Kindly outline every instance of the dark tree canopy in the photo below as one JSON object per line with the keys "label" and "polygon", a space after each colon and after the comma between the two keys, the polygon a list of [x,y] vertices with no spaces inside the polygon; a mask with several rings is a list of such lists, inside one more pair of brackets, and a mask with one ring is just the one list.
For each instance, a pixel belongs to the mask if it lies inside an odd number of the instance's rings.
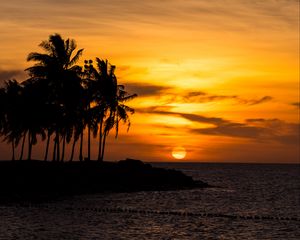
{"label": "dark tree canopy", "polygon": [[49,149],[50,141],[53,140],[52,161],[64,161],[66,145],[72,143],[70,162],[74,157],[74,151],[79,140],[79,160],[83,161],[83,140],[84,130],[87,129],[88,137],[87,147],[88,151],[86,160],[91,160],[91,135],[99,139],[98,161],[103,161],[104,157],[106,139],[112,129],[116,131],[115,135],[117,138],[120,121],[130,126],[129,115],[134,113],[134,109],[126,105],[126,101],[133,99],[138,95],[126,93],[124,85],[119,85],[115,73],[115,67],[106,60],[96,58],[95,68],[92,60],[84,60],[84,66],[76,65],[82,55],[83,49],[77,50],[76,40],[70,39],[64,40],[59,34],[49,35],[49,40],[43,42],[39,45],[42,49],[43,53],[32,52],[27,56],[27,61],[34,62],[34,65],[26,69],[28,79],[20,83],[15,80],[7,80],[4,87],[0,89],[0,134],[6,142],[12,145],[12,159],[15,160],[15,149],[20,144],[20,152],[19,159],[22,160],[25,145],[27,145],[28,153],[27,159],[31,160],[32,148],[39,140],[45,141],[45,152],[44,161],[49,159]]}

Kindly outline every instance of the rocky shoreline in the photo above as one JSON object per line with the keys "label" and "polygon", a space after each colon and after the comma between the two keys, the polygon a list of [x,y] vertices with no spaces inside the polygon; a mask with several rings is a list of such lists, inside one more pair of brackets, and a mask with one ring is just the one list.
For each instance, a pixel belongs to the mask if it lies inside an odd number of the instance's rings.
{"label": "rocky shoreline", "polygon": [[209,185],[201,181],[197,181],[177,170],[152,167],[151,165],[138,160],[129,159],[116,162],[97,162],[93,161],[83,162],[48,162],[35,160],[29,161],[0,161],[0,201],[16,201],[26,199],[33,200],[38,200],[66,196],[82,194],[90,194],[104,192],[123,192],[146,191],[154,191],[177,190],[209,187]]}

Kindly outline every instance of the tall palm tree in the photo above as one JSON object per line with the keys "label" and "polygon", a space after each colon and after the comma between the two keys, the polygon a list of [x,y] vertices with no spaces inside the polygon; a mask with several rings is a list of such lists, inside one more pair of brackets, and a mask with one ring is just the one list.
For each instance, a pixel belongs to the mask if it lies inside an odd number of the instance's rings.
{"label": "tall palm tree", "polygon": [[84,63],[85,63],[84,68],[84,72],[85,78],[84,80],[86,89],[85,87],[85,92],[86,90],[85,98],[87,103],[86,106],[86,122],[88,130],[88,144],[87,149],[88,153],[87,160],[91,160],[91,133],[93,122],[93,118],[92,114],[91,105],[93,103],[94,99],[94,93],[95,91],[93,87],[93,78],[92,80],[93,69],[92,60],[85,60]]}
{"label": "tall palm tree", "polygon": [[6,102],[7,104],[5,88],[3,87],[1,87],[0,90],[0,136],[4,135],[4,133],[6,122]]}
{"label": "tall palm tree", "polygon": [[16,80],[9,80],[5,82],[5,86],[1,92],[3,103],[2,101],[1,108],[1,123],[2,133],[4,136],[4,140],[11,144],[12,148],[12,160],[15,160],[15,148],[18,144],[22,136],[22,109],[21,105],[22,87]]}
{"label": "tall palm tree", "polygon": [[24,137],[25,137],[27,133],[28,143],[28,160],[31,160],[32,148],[38,141],[38,136],[41,136],[42,140],[49,139],[49,131],[47,132],[48,127],[50,123],[54,120],[52,116],[53,112],[51,109],[51,105],[47,104],[48,97],[46,92],[48,92],[46,82],[42,81],[34,81],[30,79],[22,82],[23,90],[22,98],[23,110],[23,118],[22,118]]}
{"label": "tall palm tree", "polygon": [[30,81],[46,82],[45,83],[47,91],[45,105],[48,105],[53,111],[56,121],[52,122],[48,127],[48,134],[55,133],[55,146],[53,155],[58,162],[61,158],[60,153],[60,139],[63,138],[63,146],[65,141],[65,134],[64,125],[69,112],[73,111],[72,107],[80,101],[79,95],[75,94],[81,90],[81,79],[79,76],[81,72],[81,67],[75,65],[82,54],[83,49],[78,50],[74,55],[74,52],[77,46],[74,40],[70,39],[64,40],[58,33],[53,35],[50,35],[48,40],[42,42],[39,46],[47,53],[41,53],[33,52],[28,55],[27,61],[36,61],[35,65],[26,69],[30,76]]}
{"label": "tall palm tree", "polygon": [[124,90],[124,86],[122,85],[117,85],[117,91],[115,96],[111,100],[109,103],[109,115],[105,121],[105,125],[104,130],[102,146],[101,161],[103,161],[104,157],[106,141],[106,139],[111,129],[115,128],[116,132],[115,134],[115,138],[119,137],[118,136],[119,128],[119,124],[121,121],[125,124],[127,124],[127,131],[129,130],[130,126],[130,121],[129,114],[133,114],[134,113],[134,109],[126,105],[125,106],[125,102],[133,99],[138,96],[136,95],[138,94],[129,94]]}
{"label": "tall palm tree", "polygon": [[125,123],[128,123],[128,128],[130,125],[129,117],[128,113],[134,114],[134,110],[123,103],[134,98],[138,95],[134,94],[131,95],[126,92],[123,85],[118,85],[117,78],[115,74],[115,66],[109,64],[107,60],[101,60],[100,58],[96,58],[97,65],[97,69],[94,69],[93,74],[95,79],[94,88],[96,92],[95,97],[95,102],[96,104],[94,108],[96,113],[98,113],[99,133],[99,144],[98,161],[103,161],[104,157],[105,149],[106,139],[111,129],[114,127],[116,128],[116,137],[118,136],[119,124],[121,120]]}

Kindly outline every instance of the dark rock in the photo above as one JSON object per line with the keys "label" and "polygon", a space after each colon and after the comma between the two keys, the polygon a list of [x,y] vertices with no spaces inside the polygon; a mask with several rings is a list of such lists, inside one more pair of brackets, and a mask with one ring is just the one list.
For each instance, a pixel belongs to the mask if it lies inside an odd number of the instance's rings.
{"label": "dark rock", "polygon": [[93,161],[79,162],[65,162],[25,161],[0,161],[0,201],[29,198],[30,199],[48,199],[49,196],[56,197],[78,194],[106,192],[112,192],[160,190],[172,190],[187,189],[207,187],[209,185],[201,181],[195,181],[190,177],[177,170],[158,168],[153,167],[149,164],[146,164],[141,161],[132,159],[126,159],[116,163],[110,162],[97,162]]}

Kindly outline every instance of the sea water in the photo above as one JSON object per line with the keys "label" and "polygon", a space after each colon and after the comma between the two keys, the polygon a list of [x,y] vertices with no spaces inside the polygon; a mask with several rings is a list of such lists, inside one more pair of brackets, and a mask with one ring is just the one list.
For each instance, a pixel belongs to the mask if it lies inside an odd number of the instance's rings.
{"label": "sea water", "polygon": [[300,239],[300,165],[268,164],[232,164],[178,163],[158,163],[153,166],[178,169],[198,180],[202,180],[214,186],[210,188],[174,191],[157,191],[126,193],[110,193],[78,196],[36,204],[24,203],[20,204],[0,205],[0,239],[78,239],[82,240],[91,239],[222,239]]}

